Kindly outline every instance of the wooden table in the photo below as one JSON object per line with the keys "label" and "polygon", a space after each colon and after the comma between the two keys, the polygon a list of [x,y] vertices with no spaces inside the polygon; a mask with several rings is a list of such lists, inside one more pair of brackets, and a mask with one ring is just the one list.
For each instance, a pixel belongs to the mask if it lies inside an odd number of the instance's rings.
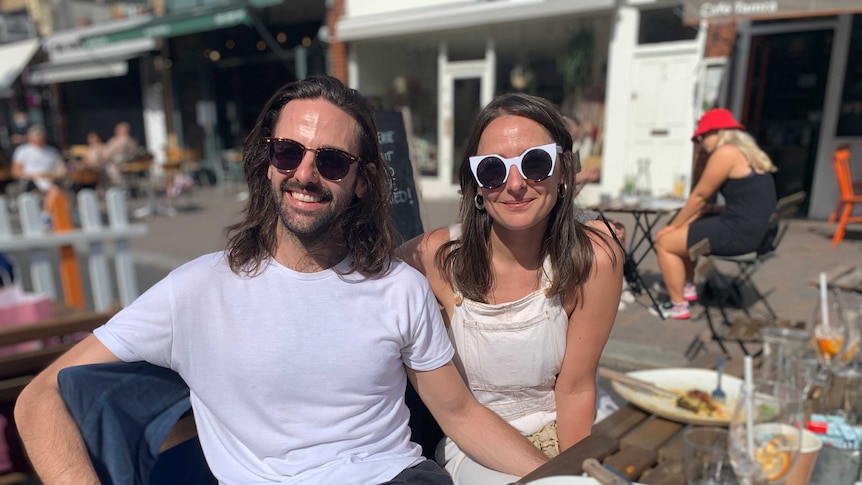
{"label": "wooden table", "polygon": [[52,318],[30,324],[0,327],[0,346],[17,344],[34,340],[41,340],[59,337],[61,343],[49,345],[37,350],[0,356],[0,402],[14,402],[22,389],[31,379],[60,355],[73,346],[75,342],[63,342],[64,338],[82,332],[88,332],[107,322],[118,309],[114,308],[103,312],[74,309],[55,303]]}
{"label": "wooden table", "polygon": [[[682,468],[682,431],[689,425],[662,418],[626,402],[617,411],[592,427],[591,436],[576,444],[516,483],[522,484],[545,477],[560,475],[583,475],[582,463],[584,459],[591,457],[611,466],[631,480],[646,484],[669,485],[685,485]],[[717,355],[703,353],[690,363],[691,368],[713,368]],[[742,359],[727,361],[725,374],[739,376],[742,372]]]}
{"label": "wooden table", "polygon": [[[522,484],[548,476],[572,475],[579,476],[583,474],[582,464],[585,459],[591,457],[611,466],[631,480],[644,484],[667,485],[685,485],[682,467],[682,432],[686,427],[699,426],[671,421],[626,403],[617,411],[592,427],[591,435],[515,483]],[[819,391],[815,388],[809,396],[825,407],[819,409],[811,400],[806,413],[839,409],[846,404],[845,381],[836,377],[829,394],[820,399]],[[734,359],[727,362],[725,373],[738,377],[742,375],[742,359]],[[704,354],[692,362],[692,367],[711,368],[716,355]]]}
{"label": "wooden table", "polygon": [[[46,345],[43,349],[0,356],[0,405],[8,406],[15,401],[23,388],[41,371],[63,353],[74,345],[74,340],[68,341],[69,336],[91,331],[105,323],[119,310],[118,306],[105,311],[94,311],[69,308],[55,301],[51,318],[29,324],[0,327],[0,346],[11,345],[36,340],[59,338],[61,343]],[[4,474],[0,473],[0,485],[14,485],[28,483],[33,480],[29,473],[14,472]],[[184,429],[189,427],[189,423],[184,423]]]}
{"label": "wooden table", "polygon": [[613,414],[593,427],[591,436],[578,443],[533,472],[524,477],[517,483],[521,484],[544,477],[559,475],[579,475],[583,474],[582,463],[585,458],[592,457],[605,464],[610,465],[631,480],[646,484],[685,485],[682,469],[682,431],[687,425],[664,419],[630,405],[626,404]]}

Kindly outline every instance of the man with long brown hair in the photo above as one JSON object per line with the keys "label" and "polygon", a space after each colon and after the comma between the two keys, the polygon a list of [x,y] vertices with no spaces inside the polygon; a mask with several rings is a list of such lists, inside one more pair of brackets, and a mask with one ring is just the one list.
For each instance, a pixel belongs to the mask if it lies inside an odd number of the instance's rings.
{"label": "man with long brown hair", "polygon": [[388,211],[392,183],[380,151],[369,101],[333,78],[321,77],[287,84],[270,99],[244,145],[244,167],[250,194],[245,220],[231,227],[227,251],[203,256],[177,269],[38,376],[22,394],[15,409],[22,437],[35,467],[44,483],[94,483],[96,479],[80,436],[57,392],[57,374],[62,368],[83,363],[142,360],[176,370],[188,384],[202,448],[216,479],[225,484],[287,483],[361,484],[386,483],[451,484],[451,478],[433,462],[423,459],[420,447],[411,441],[404,392],[408,377],[447,435],[484,465],[522,476],[546,460],[525,438],[473,398],[451,361],[453,353],[435,300],[424,277],[404,263],[390,258],[395,242]]}

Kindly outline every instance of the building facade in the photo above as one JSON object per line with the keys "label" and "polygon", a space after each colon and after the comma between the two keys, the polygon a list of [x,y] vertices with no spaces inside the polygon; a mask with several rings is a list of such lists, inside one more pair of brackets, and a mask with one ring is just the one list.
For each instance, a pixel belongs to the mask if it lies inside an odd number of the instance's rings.
{"label": "building facade", "polygon": [[[133,134],[160,163],[171,153],[183,153],[186,159],[199,160],[218,175],[223,171],[225,151],[240,151],[244,137],[251,130],[260,109],[272,93],[283,84],[312,73],[323,73],[327,71],[325,50],[317,36],[326,14],[325,0],[310,2],[283,2],[279,0],[252,0],[243,4],[222,0],[188,0],[110,3],[81,0],[63,0],[68,8],[57,10],[52,22],[53,30],[44,29],[44,45],[49,61],[32,66],[28,83],[54,94],[56,119],[64,146],[84,143],[87,131],[94,130],[107,138],[116,122],[130,122]],[[107,16],[98,6],[108,7]]]}
{"label": "building facade", "polygon": [[586,205],[596,202],[601,194],[618,195],[630,180],[645,176],[654,195],[672,194],[676,182],[696,180],[695,155],[690,136],[697,119],[707,109],[718,106],[730,108],[760,142],[779,168],[776,178],[780,197],[802,189],[808,193],[807,215],[824,219],[834,207],[836,190],[830,155],[837,145],[850,143],[854,151],[862,152],[862,139],[859,134],[861,23],[851,4],[836,10],[768,12],[751,6],[723,18],[715,8],[708,18],[684,18],[683,13],[702,1],[637,1],[409,0],[395,3],[381,0],[334,0],[329,31],[339,55],[332,54],[333,70],[384,107],[406,111],[413,159],[420,166],[423,197],[457,198],[456,172],[464,155],[461,151],[474,115],[494,96],[512,90],[540,95],[559,105],[565,114],[581,117],[593,141],[592,153],[582,157],[585,166],[601,166],[602,180],[585,188],[580,201]]}
{"label": "building facade", "polygon": [[342,14],[332,28],[335,40],[346,43],[347,78],[352,86],[373,97],[381,106],[409,112],[412,157],[420,169],[422,196],[430,198],[457,198],[456,173],[463,157],[463,146],[476,113],[496,95],[517,90],[545,97],[559,106],[565,115],[578,118],[589,140],[580,153],[584,167],[601,167],[601,183],[587,186],[581,196],[584,203],[598,201],[600,192],[617,193],[627,176],[634,176],[640,165],[651,171],[653,188],[658,194],[672,190],[675,175],[690,174],[692,151],[688,137],[695,118],[694,103],[698,61],[702,55],[703,36],[700,27],[682,26],[678,3],[643,2],[637,7],[621,6],[613,0],[567,1],[563,0],[523,1],[416,0],[400,2],[345,0]]}

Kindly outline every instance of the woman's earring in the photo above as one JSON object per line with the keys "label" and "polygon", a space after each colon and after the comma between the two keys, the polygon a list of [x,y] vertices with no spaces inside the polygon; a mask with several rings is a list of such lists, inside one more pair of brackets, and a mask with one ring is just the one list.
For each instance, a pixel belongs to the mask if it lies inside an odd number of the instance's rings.
{"label": "woman's earring", "polygon": [[566,184],[559,184],[558,187],[558,197],[561,198],[565,195],[567,188]]}
{"label": "woman's earring", "polygon": [[485,210],[484,205],[484,199],[482,195],[478,194],[474,197],[474,206],[478,211],[482,212]]}

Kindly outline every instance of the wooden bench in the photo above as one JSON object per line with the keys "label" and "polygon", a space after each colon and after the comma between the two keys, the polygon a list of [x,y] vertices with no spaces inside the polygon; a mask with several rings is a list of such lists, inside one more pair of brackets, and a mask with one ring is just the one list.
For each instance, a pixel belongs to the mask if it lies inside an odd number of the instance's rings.
{"label": "wooden bench", "polygon": [[37,350],[6,355],[0,355],[0,403],[13,403],[23,388],[37,374],[74,344],[75,337],[84,332],[89,332],[108,321],[118,308],[113,308],[106,311],[89,311],[69,308],[58,304],[54,306],[55,318],[34,324],[0,328],[0,346],[17,344],[37,340],[58,342]]}

